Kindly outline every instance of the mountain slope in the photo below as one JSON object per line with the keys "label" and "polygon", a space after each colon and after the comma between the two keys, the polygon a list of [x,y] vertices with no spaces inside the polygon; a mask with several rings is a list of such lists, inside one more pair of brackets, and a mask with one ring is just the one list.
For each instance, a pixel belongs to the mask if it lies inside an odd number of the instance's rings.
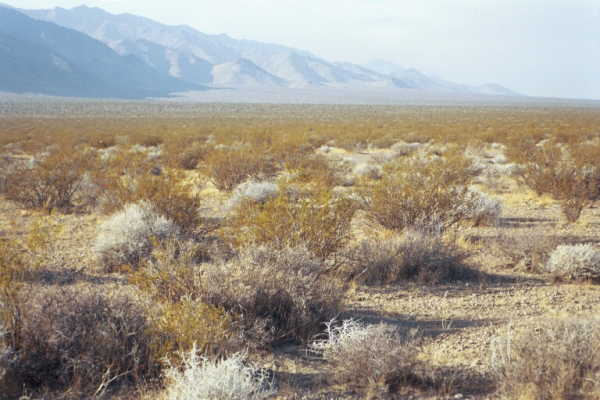
{"label": "mountain slope", "polygon": [[285,86],[286,82],[284,80],[265,71],[250,61],[245,59],[241,59],[235,62],[230,62],[217,65],[213,67],[212,72],[213,84],[220,86],[231,87],[249,87],[272,86]]}
{"label": "mountain slope", "polygon": [[[88,92],[87,84],[93,79],[60,55],[47,48],[20,40],[6,34],[0,33],[0,82],[0,90],[14,92],[30,92],[70,96]],[[101,91],[96,92],[89,92],[100,96],[109,94],[107,92]]]}
{"label": "mountain slope", "polygon": [[13,9],[0,6],[0,32],[3,42],[2,84],[0,90],[25,91],[58,95],[104,97],[141,97],[165,95],[175,91],[182,91],[199,87],[161,74],[133,55],[121,56],[102,43],[79,32],[46,22],[32,19]]}
{"label": "mountain slope", "polygon": [[415,69],[403,67],[391,62],[383,60],[374,60],[365,65],[369,68],[382,74],[390,76],[399,81],[403,82],[407,88],[412,88],[454,92],[461,93],[468,93],[492,95],[520,96],[515,92],[496,84],[488,84],[476,86],[472,86],[460,84],[428,76]]}
{"label": "mountain slope", "polygon": [[[495,85],[467,86],[429,77],[415,69],[405,69],[390,63],[381,62],[364,67],[348,63],[332,63],[309,52],[280,45],[247,40],[238,40],[225,35],[208,35],[187,26],[171,26],[162,24],[146,18],[130,14],[115,15],[98,8],[82,6],[71,9],[57,8],[49,10],[22,10],[29,16],[80,31],[106,44],[122,55],[134,55],[154,68],[173,77],[196,83],[231,87],[283,85],[294,88],[321,86],[342,87],[378,87],[423,89],[449,92],[499,94],[515,94],[507,89]],[[253,65],[243,64],[238,60],[245,60]]]}

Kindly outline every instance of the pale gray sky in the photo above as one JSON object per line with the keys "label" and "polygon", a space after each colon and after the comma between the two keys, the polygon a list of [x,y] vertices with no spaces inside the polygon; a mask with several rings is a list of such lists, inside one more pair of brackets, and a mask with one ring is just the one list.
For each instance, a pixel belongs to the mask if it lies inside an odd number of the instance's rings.
{"label": "pale gray sky", "polygon": [[347,61],[363,63],[375,58],[389,60],[455,81],[470,84],[494,82],[529,95],[557,97],[600,98],[600,0],[300,0],[0,0],[19,8],[50,8],[56,6],[68,8],[82,4],[101,7],[112,13],[127,12],[148,17],[169,24],[186,24],[208,34],[226,33],[234,37],[279,43],[307,50],[332,61]]}

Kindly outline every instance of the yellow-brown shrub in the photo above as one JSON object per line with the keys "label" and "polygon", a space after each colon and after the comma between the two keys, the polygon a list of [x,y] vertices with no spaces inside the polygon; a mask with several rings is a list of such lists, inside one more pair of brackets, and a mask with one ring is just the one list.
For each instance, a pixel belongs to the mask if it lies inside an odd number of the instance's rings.
{"label": "yellow-brown shrub", "polygon": [[202,219],[199,213],[202,200],[200,196],[194,193],[194,189],[190,183],[185,182],[185,178],[182,172],[174,170],[165,170],[159,176],[148,173],[134,177],[112,175],[104,180],[105,195],[106,199],[103,208],[105,212],[112,212],[120,208],[125,204],[136,203],[140,201],[148,201],[157,212],[177,224],[184,232],[190,233],[202,227]]}
{"label": "yellow-brown shrub", "polygon": [[251,178],[264,179],[272,176],[276,173],[278,169],[270,155],[264,149],[258,148],[242,148],[240,149],[218,149],[211,152],[204,158],[203,168],[219,190],[225,190],[230,191],[239,184]]}
{"label": "yellow-brown shrub", "polygon": [[461,158],[450,159],[440,158],[429,160],[412,160],[402,161],[387,168],[383,178],[371,186],[363,189],[363,194],[368,203],[369,211],[378,222],[389,229],[401,230],[408,226],[433,223],[449,226],[454,224],[466,217],[467,184],[471,178],[468,161]]}
{"label": "yellow-brown shrub", "polygon": [[278,196],[262,204],[253,202],[244,202],[238,206],[223,232],[224,239],[232,243],[236,248],[241,248],[251,245],[269,244],[278,248],[305,246],[316,256],[325,259],[332,255],[348,241],[350,232],[350,223],[357,206],[354,202],[348,199],[336,199],[330,191],[321,187],[312,192],[305,195],[295,193],[293,189],[283,187]]}
{"label": "yellow-brown shrub", "polygon": [[8,198],[19,203],[28,208],[40,208],[50,212],[55,209],[68,210],[74,206],[73,199],[82,186],[85,173],[90,170],[93,163],[93,157],[89,154],[84,154],[76,148],[69,149],[60,149],[51,153],[32,166],[22,165],[6,177],[5,193]]}
{"label": "yellow-brown shrub", "polygon": [[572,147],[567,149],[551,142],[542,146],[538,146],[529,153],[529,160],[525,165],[521,178],[523,183],[539,194],[548,194],[560,202],[563,214],[570,223],[578,220],[583,209],[596,200],[600,198],[600,166],[594,156],[598,153],[596,149],[589,150],[583,146]]}
{"label": "yellow-brown shrub", "polygon": [[234,324],[232,319],[221,309],[204,303],[200,300],[195,300],[190,297],[185,297],[176,302],[157,303],[156,315],[151,322],[152,347],[155,359],[173,359],[178,353],[190,351],[194,346],[203,356],[219,356],[233,350]]}

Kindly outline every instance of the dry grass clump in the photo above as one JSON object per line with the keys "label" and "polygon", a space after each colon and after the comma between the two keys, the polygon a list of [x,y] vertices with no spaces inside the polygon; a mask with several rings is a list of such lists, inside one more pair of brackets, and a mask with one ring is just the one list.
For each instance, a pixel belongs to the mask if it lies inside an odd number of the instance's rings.
{"label": "dry grass clump", "polygon": [[121,211],[114,214],[99,225],[94,247],[94,251],[103,265],[109,269],[113,267],[124,265],[136,266],[142,259],[150,254],[153,246],[153,240],[163,240],[169,237],[177,236],[180,232],[179,227],[172,221],[157,213],[153,207],[145,201],[139,203],[126,205]]}
{"label": "dry grass clump", "polygon": [[523,398],[539,400],[587,399],[597,399],[600,394],[600,354],[597,350],[600,345],[600,325],[598,319],[568,319],[564,320],[550,319],[536,322],[526,330],[516,333],[511,330],[494,340],[492,344],[492,364],[500,392],[510,398]]}
{"label": "dry grass clump", "polygon": [[401,336],[391,327],[384,324],[374,325],[368,325],[352,320],[346,320],[339,324],[329,322],[323,339],[317,340],[310,344],[310,349],[323,357],[330,365],[329,374],[334,381],[365,390],[375,391],[379,393],[392,392],[414,380],[415,374],[417,347]]}
{"label": "dry grass clump", "polygon": [[4,191],[7,198],[21,204],[25,207],[43,209],[49,212],[55,209],[66,211],[74,206],[73,201],[84,182],[85,173],[91,168],[92,160],[90,154],[83,154],[77,149],[59,150],[47,155],[32,165],[21,164],[5,177]]}
{"label": "dry grass clump", "polygon": [[304,342],[320,331],[323,323],[336,316],[340,309],[340,303],[344,295],[344,289],[336,282],[323,276],[326,269],[321,262],[302,247],[277,249],[268,247],[250,247],[241,252],[239,256],[228,262],[203,266],[200,292],[203,300],[207,303],[225,310],[239,320],[249,340],[274,344],[289,342]]}
{"label": "dry grass clump", "polygon": [[468,197],[468,191],[466,186],[471,177],[468,171],[470,163],[465,159],[434,159],[417,161],[413,160],[403,161],[392,167],[387,168],[384,177],[371,187],[366,189],[364,194],[369,205],[369,211],[378,222],[387,228],[397,230],[401,230],[408,226],[424,222],[430,222],[441,223],[447,226],[453,225],[466,217]]}
{"label": "dry grass clump", "polygon": [[400,237],[387,240],[364,240],[346,254],[349,260],[349,272],[346,272],[352,280],[368,285],[377,285],[392,284],[407,281],[416,281],[422,283],[433,284],[473,279],[473,271],[465,266],[464,260],[469,256],[452,242],[443,239],[439,233],[415,230],[409,230]]}
{"label": "dry grass clump", "polygon": [[22,308],[22,323],[19,330],[12,333],[16,338],[9,367],[10,376],[18,380],[18,385],[29,391],[46,391],[63,393],[63,398],[81,398],[100,397],[121,385],[139,383],[156,373],[155,362],[151,357],[150,340],[148,336],[148,324],[143,310],[130,300],[124,297],[108,298],[95,293],[77,293],[73,291],[62,291],[43,296],[35,296],[26,300]]}
{"label": "dry grass clump", "polygon": [[223,400],[257,400],[269,398],[276,392],[271,378],[262,370],[249,363],[244,355],[239,353],[220,360],[211,360],[198,355],[197,348],[192,348],[190,351],[182,354],[183,366],[173,366],[165,371],[166,385],[165,400],[194,400],[198,399]]}
{"label": "dry grass clump", "polygon": [[347,242],[349,237],[351,220],[357,207],[352,200],[345,198],[337,198],[328,190],[319,188],[315,191],[304,194],[295,192],[292,188],[281,187],[278,196],[263,203],[244,202],[234,211],[223,233],[224,238],[232,243],[238,248],[243,248],[250,245],[259,245],[268,244],[277,248],[305,246],[316,256],[325,259],[331,256]]}
{"label": "dry grass clump", "polygon": [[600,277],[600,250],[590,244],[576,244],[574,245],[559,245],[550,255],[548,261],[545,266],[545,269],[556,277],[562,279],[575,281],[598,280]]}
{"label": "dry grass clump", "polygon": [[204,157],[203,167],[208,175],[219,190],[223,190],[230,191],[241,183],[249,179],[254,179],[263,180],[268,178],[274,176],[278,169],[268,152],[260,148],[235,148],[217,149],[212,151]]}

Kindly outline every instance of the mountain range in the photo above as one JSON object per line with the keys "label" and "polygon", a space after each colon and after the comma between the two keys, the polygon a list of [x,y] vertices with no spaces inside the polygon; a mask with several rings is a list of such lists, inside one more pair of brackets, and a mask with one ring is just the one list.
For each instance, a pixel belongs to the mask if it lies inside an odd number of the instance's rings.
{"label": "mountain range", "polygon": [[170,93],[205,89],[210,87],[229,88],[296,88],[319,87],[352,88],[403,88],[462,93],[514,96],[518,94],[498,85],[467,86],[432,77],[414,69],[407,69],[385,61],[374,61],[364,66],[343,62],[331,62],[309,52],[280,45],[232,38],[226,35],[208,35],[187,26],[169,26],[132,14],[111,14],[101,9],[82,6],[71,9],[57,8],[49,10],[17,10],[0,6],[0,59],[7,61],[0,64],[0,90],[74,96],[105,97],[138,97],[163,96]]}

